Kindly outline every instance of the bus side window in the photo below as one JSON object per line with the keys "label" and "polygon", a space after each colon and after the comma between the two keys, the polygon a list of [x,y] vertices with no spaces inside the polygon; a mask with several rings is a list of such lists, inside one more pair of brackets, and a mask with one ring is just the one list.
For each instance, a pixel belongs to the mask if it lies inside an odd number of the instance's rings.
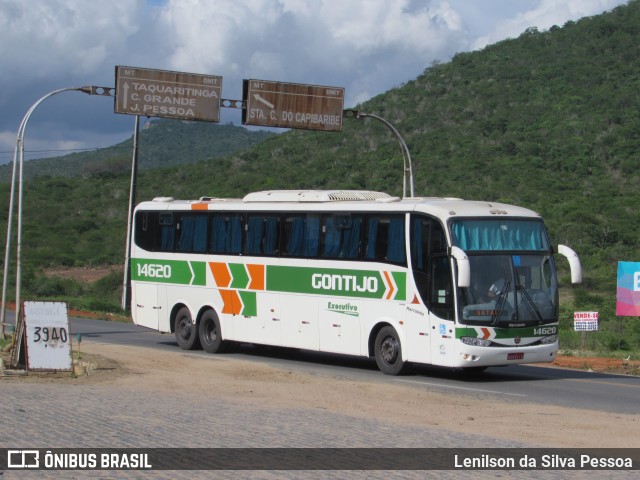
{"label": "bus side window", "polygon": [[365,229],[365,259],[398,264],[406,264],[405,240],[404,219],[404,215],[370,215],[367,220],[367,225]]}
{"label": "bus side window", "polygon": [[245,241],[244,253],[248,255],[277,255],[278,251],[278,235],[279,217],[273,216],[254,215],[250,214],[247,219]]}
{"label": "bus side window", "polygon": [[178,237],[176,250],[180,252],[191,253],[203,253],[206,251],[207,239],[207,225],[208,215],[205,213],[184,213],[177,223],[177,233]]}
{"label": "bus side window", "polygon": [[245,237],[245,246],[244,253],[248,255],[258,255],[263,253],[262,248],[264,221],[263,216],[253,216],[249,215],[247,219]]}
{"label": "bus side window", "polygon": [[156,232],[156,227],[158,224],[157,212],[144,212],[140,211],[136,213],[135,220],[135,236],[134,241],[137,246],[145,250],[150,251],[154,251],[154,243]]}
{"label": "bus side window", "polygon": [[160,234],[158,237],[159,243],[157,250],[165,252],[172,252],[174,249],[175,232],[174,228],[173,213],[159,213],[159,226]]}
{"label": "bus side window", "polygon": [[322,257],[329,258],[352,259],[356,259],[360,258],[360,251],[362,228],[362,215],[355,215],[335,214],[323,216],[322,225]]}
{"label": "bus side window", "polygon": [[279,246],[279,230],[280,218],[276,216],[271,216],[269,217],[265,217],[265,227],[263,239],[263,253],[266,255],[277,255]]}
{"label": "bus side window", "polygon": [[388,238],[387,261],[394,263],[404,263],[406,260],[406,255],[404,218],[400,217],[401,218],[391,218],[390,220]]}
{"label": "bus side window", "polygon": [[220,215],[214,215],[211,223],[209,243],[209,252],[219,254],[240,254],[242,245],[242,215],[238,214],[224,214]]}
{"label": "bus side window", "polygon": [[316,214],[310,214],[306,215],[299,215],[288,217],[285,220],[283,239],[284,241],[284,255],[313,258],[318,256],[320,235],[320,216]]}

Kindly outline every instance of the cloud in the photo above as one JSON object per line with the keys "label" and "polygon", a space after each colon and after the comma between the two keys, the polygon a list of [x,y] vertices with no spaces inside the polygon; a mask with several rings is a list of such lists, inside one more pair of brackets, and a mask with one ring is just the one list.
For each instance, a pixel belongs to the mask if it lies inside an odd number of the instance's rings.
{"label": "cloud", "polygon": [[[351,107],[418,76],[435,61],[447,61],[453,54],[519,35],[531,25],[544,29],[612,8],[625,0],[484,0],[480,3],[461,0],[116,0],[106,2],[79,0],[0,0],[0,66],[0,133],[14,130],[31,104],[46,93],[59,88],[87,85],[113,86],[115,65],[134,66],[223,76],[223,98],[241,99],[243,78],[345,87],[345,107]],[[29,139],[40,144],[66,142],[91,147],[91,141],[103,145],[117,134],[123,139],[131,135],[132,117],[113,114],[113,102],[92,98],[78,98],[78,94],[43,104],[31,121]],[[222,121],[239,122],[239,110],[222,109]],[[13,142],[0,135],[0,150],[13,151]]]}
{"label": "cloud", "polygon": [[546,30],[555,25],[560,26],[571,20],[577,20],[582,17],[595,15],[611,9],[625,2],[618,0],[567,0],[560,2],[556,0],[540,0],[535,7],[519,13],[511,18],[506,18],[499,22],[491,32],[478,38],[473,45],[474,49],[479,49],[506,38],[516,38],[528,28],[535,27],[541,30]]}
{"label": "cloud", "polygon": [[10,71],[13,76],[26,78],[84,74],[90,73],[113,56],[126,50],[128,38],[135,34],[138,28],[136,24],[141,2],[134,0],[122,0],[106,3],[80,0],[54,1],[41,1],[3,0],[0,10],[0,28],[2,43],[5,47],[2,56],[3,64],[11,66]]}
{"label": "cloud", "polygon": [[414,77],[430,64],[434,57],[448,57],[467,44],[463,39],[462,20],[447,2],[411,2],[407,0],[370,0],[366,2],[350,0],[253,0],[241,2],[234,0],[220,0],[214,3],[170,0],[163,7],[158,27],[167,33],[170,69],[225,75],[229,72],[236,81],[235,92],[240,92],[239,78],[250,78],[346,86],[348,102],[362,101],[403,80]]}

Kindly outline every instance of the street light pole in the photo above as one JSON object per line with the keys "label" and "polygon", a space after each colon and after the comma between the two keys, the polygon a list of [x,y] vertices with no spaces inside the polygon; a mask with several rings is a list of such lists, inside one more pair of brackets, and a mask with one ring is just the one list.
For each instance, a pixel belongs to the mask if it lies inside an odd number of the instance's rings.
{"label": "street light pole", "polygon": [[407,183],[409,185],[410,191],[410,196],[414,198],[414,184],[412,162],[409,150],[401,135],[393,125],[383,118],[373,114],[364,113],[357,110],[345,110],[344,113],[347,117],[352,116],[357,119],[364,117],[371,117],[381,122],[392,132],[399,142],[400,144],[403,156],[403,167],[404,171],[403,178],[403,198],[406,198]]}
{"label": "street light pole", "polygon": [[126,311],[131,299],[131,269],[130,260],[131,240],[133,221],[133,213],[135,206],[137,184],[138,162],[138,151],[140,116],[136,115],[135,117],[133,143],[132,167],[128,213],[127,230],[123,283],[123,290],[121,308]]}
{"label": "street light pole", "polygon": [[23,118],[19,127],[16,142],[9,207],[4,269],[2,293],[2,306],[0,314],[0,338],[4,338],[4,331],[6,316],[6,295],[8,279],[9,256],[13,218],[14,199],[15,193],[16,171],[18,172],[18,214],[16,256],[16,313],[20,310],[21,278],[22,222],[23,196],[23,174],[24,152],[24,136],[29,119],[37,107],[46,99],[57,94],[68,91],[79,91],[91,95],[112,96],[110,87],[83,86],[59,89],[51,92],[42,97],[32,105]]}

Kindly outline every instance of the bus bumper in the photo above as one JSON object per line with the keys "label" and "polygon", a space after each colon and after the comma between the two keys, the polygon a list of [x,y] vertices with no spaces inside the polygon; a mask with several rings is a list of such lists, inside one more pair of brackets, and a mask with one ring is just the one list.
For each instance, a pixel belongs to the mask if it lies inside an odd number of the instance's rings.
{"label": "bus bumper", "polygon": [[541,345],[517,347],[484,347],[464,345],[460,352],[455,358],[453,366],[462,368],[469,367],[501,366],[515,364],[538,363],[550,363],[555,360],[558,349],[558,342],[545,345]]}

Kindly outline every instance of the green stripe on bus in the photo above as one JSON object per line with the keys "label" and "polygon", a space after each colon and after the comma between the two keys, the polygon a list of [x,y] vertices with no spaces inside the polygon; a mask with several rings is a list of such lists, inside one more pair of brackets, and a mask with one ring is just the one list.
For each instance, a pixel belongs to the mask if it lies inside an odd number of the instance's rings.
{"label": "green stripe on bus", "polygon": [[243,308],[241,314],[250,317],[257,317],[257,299],[256,292],[248,291],[239,291],[238,293],[240,297],[243,304]]}
{"label": "green stripe on bus", "polygon": [[396,285],[397,291],[394,296],[394,300],[406,300],[406,272],[390,272],[393,277]]}
{"label": "green stripe on bus", "polygon": [[185,285],[202,286],[206,285],[206,262],[147,259],[132,259],[131,264],[131,274],[132,280]]}
{"label": "green stripe on bus", "polygon": [[456,329],[456,338],[466,337],[483,338],[482,329],[488,330],[491,335],[491,338],[499,340],[518,337],[525,338],[540,337],[559,333],[557,325],[544,325],[542,326],[511,328],[505,328],[484,326],[472,327],[460,327]]}
{"label": "green stripe on bus", "polygon": [[228,266],[232,276],[232,280],[229,288],[236,289],[246,289],[248,285],[249,281],[249,277],[244,264],[228,263]]}
{"label": "green stripe on bus", "polygon": [[381,299],[391,291],[391,299],[402,301],[406,299],[406,272],[392,272],[392,276],[396,285],[388,285],[379,271],[301,267],[267,266],[266,279],[266,287],[267,291],[351,297]]}

